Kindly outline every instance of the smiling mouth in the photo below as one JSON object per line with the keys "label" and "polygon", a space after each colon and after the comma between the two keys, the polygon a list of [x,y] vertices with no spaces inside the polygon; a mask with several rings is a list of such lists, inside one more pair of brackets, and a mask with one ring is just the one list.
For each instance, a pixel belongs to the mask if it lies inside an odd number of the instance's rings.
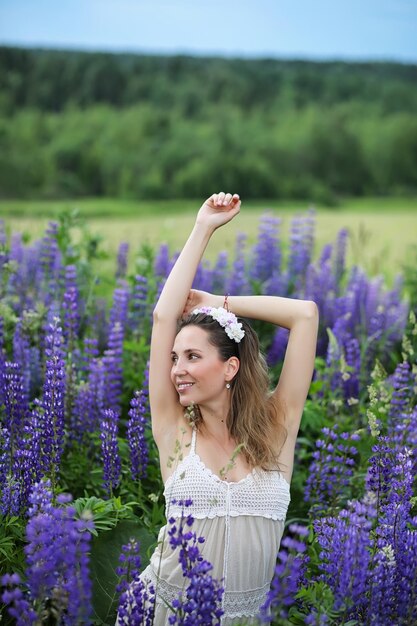
{"label": "smiling mouth", "polygon": [[186,382],[188,383],[183,382],[185,383],[179,383],[177,386],[178,392],[183,391],[193,386],[194,383]]}

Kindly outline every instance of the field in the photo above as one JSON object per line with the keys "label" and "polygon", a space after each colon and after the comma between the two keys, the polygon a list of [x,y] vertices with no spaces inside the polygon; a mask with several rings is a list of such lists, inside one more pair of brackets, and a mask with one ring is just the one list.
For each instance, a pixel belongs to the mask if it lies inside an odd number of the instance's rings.
{"label": "field", "polygon": [[[147,375],[152,310],[174,254],[187,236],[198,202],[138,203],[107,200],[81,200],[66,203],[2,202],[0,208],[7,232],[0,249],[0,549],[0,620],[7,626],[42,623],[112,626],[118,610],[130,612],[143,605],[144,593],[138,586],[134,601],[122,593],[147,563],[160,528],[166,521],[157,451],[151,435]],[[246,203],[238,219],[217,233],[207,255],[213,261],[221,250],[230,251],[228,266],[199,268],[196,287],[222,293],[263,293],[313,299],[319,307],[320,321],[314,377],[306,404],[297,445],[290,506],[272,585],[257,623],[261,626],[269,610],[271,626],[381,626],[388,623],[409,626],[417,624],[417,394],[416,266],[411,265],[417,241],[417,200],[365,200],[342,203],[332,210],[318,207],[313,221],[303,203]],[[175,600],[175,623],[181,626],[200,624],[219,626],[219,582],[193,564],[195,544],[177,536],[189,525],[186,510],[169,532],[172,550],[180,542],[189,560],[184,570],[184,588]],[[279,376],[288,338],[287,330],[254,320],[273,380]],[[80,224],[74,228],[70,219],[47,225],[77,208],[90,236],[101,235],[106,257],[96,256]],[[248,233],[247,256],[234,253],[239,232]],[[393,280],[407,260],[407,294]],[[135,258],[142,244],[149,243],[151,253],[137,266]],[[181,442],[175,442],[174,466],[182,456]],[[269,208],[283,223],[261,218]],[[128,259],[118,248],[121,242],[131,243]],[[129,624],[155,624],[150,614],[147,621],[131,619]],[[160,244],[165,241],[170,245],[170,259]],[[192,604],[186,596],[205,598]],[[349,238],[337,234],[347,227]]]}
{"label": "field", "polygon": [[[121,242],[128,242],[132,250],[136,250],[145,242],[155,246],[163,242],[167,243],[172,251],[180,249],[192,224],[195,211],[199,205],[199,200],[138,202],[99,198],[68,201],[10,201],[4,200],[0,202],[0,216],[5,218],[7,230],[26,233],[27,237],[33,240],[42,234],[49,220],[54,219],[63,211],[75,210],[88,226],[89,230],[102,237],[102,248],[110,257],[114,256]],[[347,249],[347,266],[358,264],[372,275],[383,273],[389,285],[406,262],[411,263],[415,255],[412,249],[417,243],[417,198],[361,198],[347,200],[332,208],[314,207],[316,212],[315,254],[319,253],[325,243],[334,241],[340,229],[347,228],[350,234]],[[242,231],[248,235],[248,245],[252,245],[256,239],[260,215],[268,211],[282,218],[282,236],[284,247],[287,240],[291,219],[295,214],[307,212],[312,206],[304,202],[286,201],[275,202],[265,201],[250,201],[243,204],[239,218],[217,234],[207,250],[207,258],[213,260],[220,250],[233,250],[237,233]],[[110,269],[110,263],[104,262],[104,270]]]}

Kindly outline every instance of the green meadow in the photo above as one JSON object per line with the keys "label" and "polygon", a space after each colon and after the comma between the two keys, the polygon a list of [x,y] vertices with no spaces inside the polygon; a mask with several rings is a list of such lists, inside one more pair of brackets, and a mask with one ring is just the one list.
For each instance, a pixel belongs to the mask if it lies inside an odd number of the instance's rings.
{"label": "green meadow", "polygon": [[[237,233],[244,232],[248,235],[247,245],[251,245],[255,240],[261,215],[268,211],[282,218],[282,238],[285,246],[292,219],[296,214],[304,213],[313,207],[316,215],[316,256],[324,244],[334,241],[340,228],[347,228],[350,234],[347,258],[349,265],[359,264],[371,275],[384,274],[388,283],[392,282],[404,263],[412,263],[417,245],[417,198],[367,198],[346,200],[331,208],[300,201],[242,201],[242,210],[238,218],[214,237],[207,252],[207,258],[213,260],[220,250],[229,250],[232,256]],[[180,248],[191,227],[201,200],[139,201],[104,198],[87,198],[72,200],[52,201],[4,200],[0,202],[0,216],[5,220],[7,232],[23,232],[26,239],[35,239],[41,236],[49,220],[57,220],[64,212],[76,214],[78,221],[88,227],[89,232],[101,238],[101,250],[112,258],[122,240],[128,242],[131,248],[131,264],[144,243],[154,247],[163,242],[168,244],[172,252]],[[103,270],[111,270],[111,262],[103,260]]]}

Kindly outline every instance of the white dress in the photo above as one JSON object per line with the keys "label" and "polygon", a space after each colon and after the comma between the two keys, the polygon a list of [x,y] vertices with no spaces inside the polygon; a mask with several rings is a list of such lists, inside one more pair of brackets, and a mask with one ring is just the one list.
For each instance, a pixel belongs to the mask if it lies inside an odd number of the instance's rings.
{"label": "white dress", "polygon": [[[166,518],[180,518],[184,510],[182,506],[171,503],[192,499],[192,505],[186,509],[186,515],[191,514],[195,520],[191,530],[205,538],[205,542],[199,545],[202,556],[214,566],[211,575],[221,581],[224,588],[222,607],[225,612],[220,623],[224,626],[250,622],[256,618],[270,588],[290,498],[289,484],[279,471],[267,471],[256,468],[239,482],[228,482],[221,479],[204,465],[196,451],[196,440],[197,432],[194,428],[189,453],[178,465],[173,475],[169,477],[165,485]],[[143,572],[140,578],[152,583],[157,592],[154,626],[167,626],[171,612],[167,605],[187,587],[188,579],[184,578],[178,558],[178,551],[170,548],[166,525],[159,532],[158,543],[147,568]]]}

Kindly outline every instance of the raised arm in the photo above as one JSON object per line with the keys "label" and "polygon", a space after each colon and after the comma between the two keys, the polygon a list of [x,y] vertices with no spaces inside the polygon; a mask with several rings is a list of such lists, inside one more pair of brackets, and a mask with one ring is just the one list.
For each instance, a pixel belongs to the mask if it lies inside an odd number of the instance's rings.
{"label": "raised arm", "polygon": [[171,381],[171,352],[175,337],[178,320],[181,318],[198,265],[212,234],[217,228],[230,221],[240,210],[240,196],[222,193],[213,195],[203,204],[198,213],[194,227],[167,280],[154,310],[151,343],[149,381],[150,401],[153,433],[158,446],[162,437],[170,437],[182,416],[183,409],[179,403],[177,393]]}

